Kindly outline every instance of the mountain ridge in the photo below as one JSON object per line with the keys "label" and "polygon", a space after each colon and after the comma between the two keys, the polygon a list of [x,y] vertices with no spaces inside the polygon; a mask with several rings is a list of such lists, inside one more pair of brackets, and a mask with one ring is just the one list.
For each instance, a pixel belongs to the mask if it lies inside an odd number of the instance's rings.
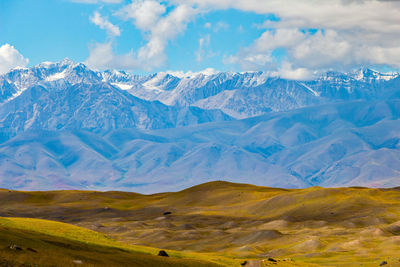
{"label": "mountain ridge", "polygon": [[[169,191],[216,179],[290,188],[300,188],[318,185],[323,186],[360,186],[391,187],[398,186],[398,178],[400,174],[399,131],[400,103],[398,99],[389,101],[370,103],[356,101],[350,106],[346,103],[334,104],[322,107],[311,107],[297,110],[271,114],[237,121],[215,122],[176,128],[150,130],[130,129],[117,129],[104,135],[83,131],[36,131],[22,133],[0,145],[0,175],[3,179],[0,187],[22,189],[82,188],[103,190],[114,189],[129,191],[150,192]],[[360,124],[360,117],[365,121]]]}
{"label": "mountain ridge", "polygon": [[[216,179],[280,187],[297,188],[313,186],[352,186],[397,187],[400,174],[400,122],[400,77],[396,75],[389,76],[370,70],[364,70],[350,74],[331,72],[313,81],[296,81],[267,76],[263,72],[200,74],[181,78],[165,73],[141,76],[118,71],[93,72],[83,64],[66,60],[60,63],[44,63],[29,69],[17,69],[0,77],[0,96],[3,100],[0,106],[0,186],[17,189],[114,189],[143,192],[172,191]],[[121,88],[121,83],[130,87]]]}
{"label": "mountain ridge", "polygon": [[[179,77],[169,73],[161,72],[142,76],[114,70],[98,71],[93,71],[81,63],[75,63],[66,59],[57,63],[43,63],[28,69],[16,69],[6,74],[0,76],[0,82],[10,84],[18,89],[10,89],[8,94],[2,93],[0,100],[4,102],[10,99],[10,95],[17,95],[30,86],[39,84],[49,87],[56,87],[72,85],[79,83],[107,83],[140,98],[151,101],[159,101],[166,105],[189,106],[195,106],[205,109],[219,109],[225,113],[238,119],[260,115],[272,111],[283,111],[313,105],[353,99],[362,99],[366,100],[376,98],[384,99],[396,95],[400,79],[398,74],[385,74],[366,68],[348,73],[342,73],[331,71],[312,80],[306,81],[285,80],[278,77],[272,77],[263,72],[248,72],[244,73],[222,72],[207,74],[199,73]],[[254,101],[249,104],[242,101],[244,97]],[[3,91],[8,87],[3,85]]]}

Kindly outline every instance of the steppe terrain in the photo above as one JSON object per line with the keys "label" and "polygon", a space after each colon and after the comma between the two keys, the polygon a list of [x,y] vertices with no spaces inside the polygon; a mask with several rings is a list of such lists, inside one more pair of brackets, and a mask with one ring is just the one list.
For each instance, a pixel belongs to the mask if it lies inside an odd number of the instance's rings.
{"label": "steppe terrain", "polygon": [[[150,195],[122,192],[70,191],[46,191],[36,192],[0,190],[0,258],[11,266],[13,255],[18,255],[16,264],[29,263],[38,252],[45,250],[49,259],[41,257],[40,266],[52,265],[62,255],[67,258],[65,266],[74,266],[73,261],[77,259],[92,266],[107,265],[115,260],[115,264],[136,266],[218,266],[239,266],[247,261],[247,266],[266,266],[270,265],[287,266],[377,266],[387,261],[386,266],[400,266],[400,188],[374,189],[357,187],[349,188],[329,188],[313,187],[305,189],[281,189],[223,182],[210,182],[178,192],[164,193]],[[6,247],[14,243],[23,247],[23,252],[13,251]],[[169,258],[155,256],[161,248],[170,254]],[[27,247],[33,248],[37,252],[28,257]],[[59,222],[51,222],[37,219],[43,219]]]}

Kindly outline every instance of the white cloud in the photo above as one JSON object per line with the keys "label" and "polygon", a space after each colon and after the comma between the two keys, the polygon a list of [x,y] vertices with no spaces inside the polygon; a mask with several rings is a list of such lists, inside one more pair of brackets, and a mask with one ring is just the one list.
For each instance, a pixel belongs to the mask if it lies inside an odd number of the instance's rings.
{"label": "white cloud", "polygon": [[206,69],[196,72],[190,71],[184,72],[186,71],[169,71],[165,72],[179,78],[188,78],[194,77],[201,74],[207,76],[214,75],[219,73],[219,71],[214,69],[215,68],[206,68]]}
{"label": "white cloud", "polygon": [[165,51],[166,46],[170,40],[174,40],[177,36],[185,30],[187,25],[193,18],[197,14],[197,10],[192,7],[185,5],[181,5],[176,7],[171,11],[166,16],[159,19],[156,24],[151,27],[148,32],[148,43],[143,47],[139,51],[139,57],[140,57],[146,60],[154,60],[158,57],[166,58]]}
{"label": "white cloud", "polygon": [[[276,62],[274,63],[273,53],[275,49],[284,48],[287,52],[287,60],[291,65],[293,69],[301,69],[320,70],[332,68],[352,68],[361,65],[387,65],[396,68],[400,68],[400,52],[398,46],[400,42],[400,1],[356,0],[334,0],[330,1],[310,0],[286,0],[284,4],[279,0],[172,0],[175,4],[183,3],[196,5],[200,8],[207,10],[226,9],[232,8],[244,11],[253,12],[260,14],[273,14],[281,19],[277,22],[268,21],[264,24],[265,32],[250,46],[240,50],[238,54],[230,56],[227,61],[238,63],[245,69],[250,68],[277,68]],[[306,29],[320,29],[315,35],[302,31]]]}
{"label": "white cloud", "polygon": [[146,0],[133,0],[132,3],[124,7],[117,13],[125,19],[132,19],[135,26],[139,29],[144,31],[148,31],[152,29],[160,19],[162,15],[166,12],[166,7],[157,1],[150,0],[144,1]]}
{"label": "white cloud", "polygon": [[114,40],[113,37],[120,36],[121,32],[118,27],[109,22],[107,18],[102,17],[98,11],[95,11],[92,17],[90,17],[90,21],[98,26],[102,29],[106,30],[107,34],[110,39],[105,43],[96,43],[89,47],[89,56],[86,60],[85,63],[90,67],[98,69],[106,69],[110,68],[117,69],[133,69],[139,66],[139,65],[132,52],[125,55],[118,55],[114,54],[113,49],[113,44]]}
{"label": "white cloud", "polygon": [[[131,21],[136,27],[141,30],[147,43],[141,47],[134,53],[132,52],[126,55],[118,55],[114,53],[112,47],[114,43],[97,44],[89,49],[90,55],[86,62],[93,68],[122,68],[130,70],[139,69],[148,71],[154,68],[165,65],[167,61],[167,56],[165,52],[166,47],[171,40],[173,40],[186,29],[187,25],[195,16],[199,12],[195,8],[184,4],[173,7],[170,11],[166,13],[166,6],[155,1],[151,0],[135,0],[129,5],[124,7],[115,14],[121,17]],[[117,63],[121,60],[120,64]]]}
{"label": "white cloud", "polygon": [[229,29],[229,24],[225,23],[227,22],[220,21],[218,22],[217,22],[213,30],[216,32],[218,32],[222,30],[226,30]]}
{"label": "white cloud", "polygon": [[117,4],[122,2],[124,0],[72,0],[70,1],[78,3],[95,4],[102,3],[113,4]]}
{"label": "white cloud", "polygon": [[[163,66],[167,61],[166,46],[186,29],[187,25],[198,15],[217,10],[233,9],[260,14],[274,14],[280,21],[267,21],[260,27],[266,29],[250,46],[240,49],[237,54],[224,57],[226,62],[239,64],[243,70],[265,70],[291,74],[293,70],[305,70],[309,73],[334,68],[351,68],[363,65],[384,65],[400,68],[400,49],[398,45],[400,41],[400,1],[358,0],[333,0],[329,1],[311,0],[286,0],[284,5],[281,0],[171,0],[167,1],[151,0],[132,0],[132,3],[122,8],[116,15],[131,21],[143,34],[146,43],[138,51],[129,54],[136,64],[145,69]],[[204,28],[211,28],[215,31],[226,29],[230,26],[222,21],[212,24],[208,22],[204,24]],[[275,52],[283,49],[285,53],[284,58],[277,60]],[[202,52],[200,48],[197,57],[198,61]],[[81,1],[98,2],[98,0],[79,0]],[[311,33],[306,29],[313,29],[318,30]],[[206,40],[202,40],[203,44],[198,46],[203,47]],[[107,0],[113,2],[118,0]]]}
{"label": "white cloud", "polygon": [[25,58],[12,46],[8,44],[3,44],[5,45],[0,46],[0,74],[6,73],[12,69],[15,68],[20,67],[24,67],[28,64],[29,60]]}
{"label": "white cloud", "polygon": [[118,55],[113,52],[113,45],[112,41],[105,43],[97,43],[90,47],[89,48],[89,56],[87,60],[86,58],[85,64],[90,67],[96,69],[124,69],[129,70],[140,69],[141,65],[140,61],[136,58],[135,54],[132,52],[122,55]]}
{"label": "white cloud", "polygon": [[210,36],[208,33],[206,36],[199,38],[199,48],[196,52],[195,54],[196,56],[196,61],[199,62],[203,61],[204,58],[207,57],[205,49],[209,46],[210,42]]}
{"label": "white cloud", "polygon": [[266,69],[274,69],[276,64],[273,59],[269,54],[263,53],[247,53],[248,49],[244,49],[244,50],[237,54],[236,55],[226,56],[223,60],[224,63],[229,65],[232,64],[237,64],[241,65],[242,70],[249,71],[256,71],[261,69],[265,70]]}
{"label": "white cloud", "polygon": [[315,74],[306,68],[299,68],[293,69],[292,65],[291,64],[287,62],[283,62],[278,70],[268,73],[272,76],[274,76],[286,79],[297,80],[308,80],[313,78]]}
{"label": "white cloud", "polygon": [[90,17],[91,22],[95,24],[101,28],[102,29],[106,30],[107,34],[111,37],[118,36],[120,36],[120,30],[118,26],[116,26],[109,22],[107,18],[102,17],[98,11],[95,11],[92,17]]}

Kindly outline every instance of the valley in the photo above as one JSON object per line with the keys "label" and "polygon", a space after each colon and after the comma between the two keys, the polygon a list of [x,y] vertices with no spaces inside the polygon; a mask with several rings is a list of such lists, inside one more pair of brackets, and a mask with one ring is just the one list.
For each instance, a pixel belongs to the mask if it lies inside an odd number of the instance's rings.
{"label": "valley", "polygon": [[205,0],[0,0],[0,267],[379,267],[400,267],[400,0]]}

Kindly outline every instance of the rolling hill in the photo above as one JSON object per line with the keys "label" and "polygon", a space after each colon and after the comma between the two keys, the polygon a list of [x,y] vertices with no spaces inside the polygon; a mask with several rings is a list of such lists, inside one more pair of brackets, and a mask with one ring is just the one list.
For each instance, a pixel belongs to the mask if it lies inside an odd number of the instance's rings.
{"label": "rolling hill", "polygon": [[[126,244],[189,252],[188,257],[223,263],[230,260],[239,262],[254,260],[261,264],[263,260],[270,258],[277,259],[282,266],[306,266],[312,264],[327,266],[378,266],[383,260],[396,267],[399,260],[398,251],[400,228],[400,192],[398,188],[384,189],[375,189],[358,187],[340,188],[329,188],[313,187],[305,189],[283,189],[222,182],[211,182],[176,192],[147,195],[126,192],[60,191],[27,192],[6,190],[0,191],[0,216],[4,217],[0,222],[2,228],[7,222],[7,217],[20,217],[45,219],[72,224],[94,230]],[[14,228],[33,231],[37,224],[22,222],[23,226],[19,226],[22,219],[11,219]],[[83,235],[73,232],[82,228],[67,228],[72,230],[69,234],[58,233],[58,235],[87,238]],[[97,234],[102,241],[97,244],[108,245],[103,235]]]}
{"label": "rolling hill", "polygon": [[[68,224],[44,220],[21,218],[0,218],[0,264],[4,266],[119,266],[204,266],[214,267],[235,264],[234,260],[220,258],[221,263],[216,263],[216,257],[209,257],[208,261],[203,259],[207,256],[200,256],[196,254],[186,254],[172,251],[168,251],[170,257],[164,257],[156,256],[159,250],[147,247],[132,246],[117,242],[102,234],[86,229]],[[196,256],[201,258],[196,260]]]}

